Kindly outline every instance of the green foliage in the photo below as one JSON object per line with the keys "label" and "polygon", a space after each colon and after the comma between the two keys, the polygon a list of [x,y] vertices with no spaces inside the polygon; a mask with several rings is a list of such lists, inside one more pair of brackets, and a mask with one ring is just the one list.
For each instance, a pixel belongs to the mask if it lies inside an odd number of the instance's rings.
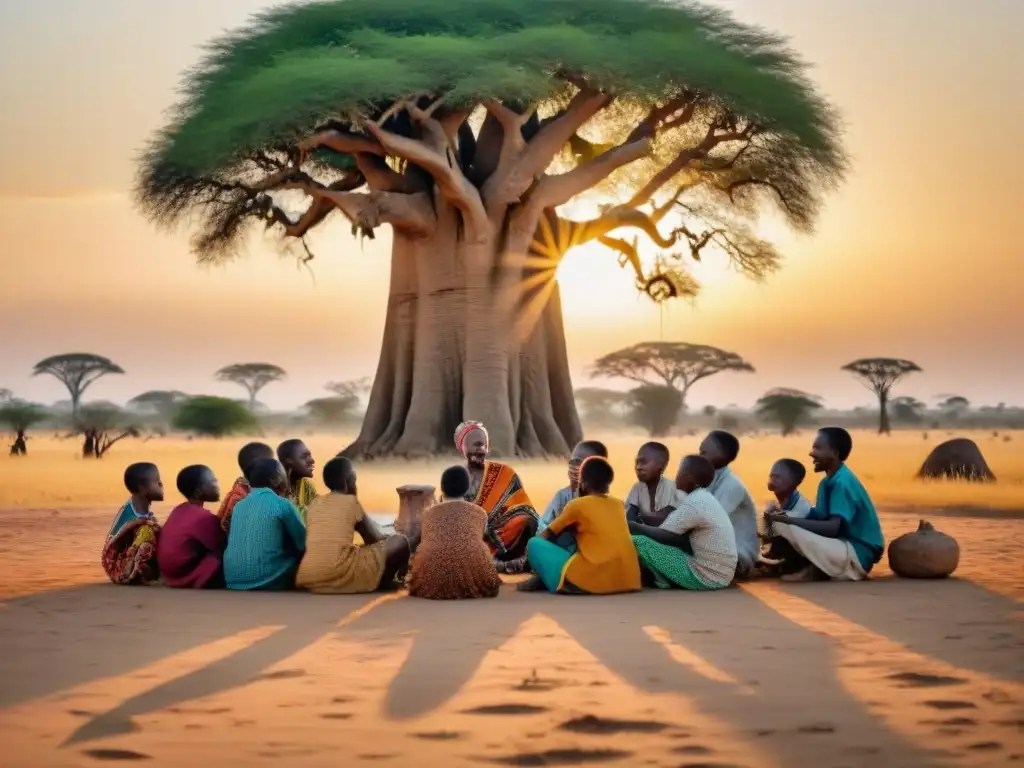
{"label": "green foliage", "polygon": [[[266,152],[278,152],[295,160],[297,142],[322,125],[362,133],[366,120],[379,120],[395,101],[413,94],[444,95],[445,109],[470,108],[492,98],[520,109],[534,104],[544,116],[556,112],[581,82],[615,96],[617,108],[601,114],[587,126],[587,133],[621,138],[626,128],[623,118],[686,92],[702,94],[702,116],[692,131],[704,132],[713,113],[756,122],[764,131],[742,162],[788,196],[785,212],[796,225],[805,225],[817,208],[817,188],[836,182],[845,169],[838,116],[807,80],[807,66],[780,36],[737,21],[727,12],[697,4],[636,0],[334,0],[277,7],[254,15],[247,25],[212,42],[203,61],[186,75],[178,109],[144,154],[137,192],[143,211],[159,223],[174,224],[199,207],[207,218],[197,246],[211,252],[234,242],[245,222],[267,214],[241,187],[268,170]],[[320,150],[304,169],[290,165],[295,173],[328,172],[352,166],[351,159]],[[398,113],[383,124],[391,132],[413,135],[408,116]],[[655,146],[655,156],[661,158],[695,133],[686,131]]]}
{"label": "green foliage", "polygon": [[651,436],[657,437],[667,435],[676,424],[683,407],[683,396],[675,387],[662,385],[645,384],[631,391],[633,420],[638,425],[648,430]]}
{"label": "green foliage", "polygon": [[37,424],[45,421],[50,417],[50,413],[44,406],[37,404],[20,400],[9,400],[0,406],[0,423],[16,433],[22,433]]}
{"label": "green foliage", "polygon": [[891,402],[892,412],[894,421],[909,424],[915,424],[919,423],[923,420],[923,416],[926,406],[922,401],[910,396],[895,397]]}
{"label": "green foliage", "polygon": [[249,408],[244,404],[225,398],[213,396],[197,396],[186,400],[174,417],[173,426],[177,429],[205,436],[217,437],[254,431],[258,428],[257,420]]}
{"label": "green foliage", "polygon": [[779,424],[784,436],[792,434],[798,425],[806,421],[812,412],[823,407],[820,400],[817,396],[794,389],[778,388],[769,391],[758,400],[755,406],[755,412],[763,419],[773,421]]}

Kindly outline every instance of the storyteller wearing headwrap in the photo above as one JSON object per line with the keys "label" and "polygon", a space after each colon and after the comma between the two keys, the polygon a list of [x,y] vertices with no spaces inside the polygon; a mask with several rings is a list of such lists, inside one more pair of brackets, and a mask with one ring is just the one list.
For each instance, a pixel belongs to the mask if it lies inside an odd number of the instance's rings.
{"label": "storyteller wearing headwrap", "polygon": [[539,517],[517,474],[510,466],[487,460],[490,445],[487,431],[481,422],[467,421],[459,425],[454,436],[457,449],[466,458],[471,484],[465,498],[483,508],[487,513],[487,524],[485,538],[495,559],[499,572],[521,573],[525,567],[526,543],[538,531]]}

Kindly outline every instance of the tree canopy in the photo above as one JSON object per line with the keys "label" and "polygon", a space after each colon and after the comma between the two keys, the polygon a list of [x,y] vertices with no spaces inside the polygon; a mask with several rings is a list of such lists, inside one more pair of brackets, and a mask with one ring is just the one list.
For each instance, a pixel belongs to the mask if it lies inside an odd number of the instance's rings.
{"label": "tree canopy", "polygon": [[251,407],[256,405],[257,394],[266,386],[271,383],[284,380],[287,376],[285,370],[275,365],[267,363],[236,363],[222,368],[215,374],[218,380],[237,384],[245,388],[249,395],[249,403]]}
{"label": "tree canopy", "polygon": [[889,395],[893,386],[908,374],[921,371],[920,367],[910,360],[894,358],[861,358],[842,367],[842,370],[852,373],[879,398],[880,412],[879,434],[891,432],[888,410]]}
{"label": "tree canopy", "polygon": [[124,374],[124,370],[106,357],[89,353],[68,353],[49,357],[38,362],[33,369],[33,375],[49,374],[53,376],[63,383],[70,393],[73,419],[77,419],[81,397],[91,384],[101,377],[111,374]]}
{"label": "tree canopy", "polygon": [[188,399],[179,409],[172,422],[175,428],[205,436],[218,437],[255,430],[258,426],[256,419],[251,410],[244,404],[225,398],[213,396],[197,396]]}
{"label": "tree canopy", "polygon": [[755,406],[755,411],[761,418],[774,421],[778,423],[784,436],[792,434],[801,423],[807,420],[812,412],[823,407],[819,396],[809,394],[798,389],[784,388],[775,388],[765,393],[757,402]]}
{"label": "tree canopy", "polygon": [[34,403],[13,399],[0,404],[0,422],[19,435],[26,431],[36,424],[46,421],[51,415],[44,406]]}
{"label": "tree canopy", "polygon": [[[846,167],[838,115],[809,82],[806,65],[783,38],[708,6],[641,0],[336,0],[278,7],[254,15],[248,24],[211,42],[202,61],[184,78],[182,98],[166,127],[152,141],[141,164],[136,196],[145,214],[168,226],[199,214],[195,248],[201,259],[217,259],[233,253],[248,223],[258,222],[298,238],[338,209],[365,235],[383,223],[415,230],[432,217],[430,200],[415,199],[425,177],[459,208],[468,224],[529,196],[556,207],[602,183],[627,200],[620,224],[634,223],[667,247],[679,241],[694,257],[712,241],[728,252],[742,269],[757,277],[777,266],[778,255],[739,221],[769,201],[798,229],[810,228],[824,192],[841,179]],[[670,209],[702,225],[677,227],[669,237],[659,236],[653,227]],[[650,294],[655,288],[635,263],[626,240],[605,242],[636,268]],[[298,191],[311,201],[294,218],[283,199]],[[664,190],[675,191],[649,215],[635,212]],[[676,281],[670,295],[689,292],[693,285]],[[723,200],[740,218],[720,214]],[[515,155],[519,161],[507,166],[499,160]],[[548,166],[563,172],[545,177]]]}
{"label": "tree canopy", "polygon": [[692,385],[701,380],[724,371],[754,372],[753,366],[737,354],[713,346],[678,342],[642,342],[608,354],[595,361],[590,375],[613,378],[622,378],[642,384],[657,383],[680,390],[683,396],[681,405],[685,406],[685,397]]}

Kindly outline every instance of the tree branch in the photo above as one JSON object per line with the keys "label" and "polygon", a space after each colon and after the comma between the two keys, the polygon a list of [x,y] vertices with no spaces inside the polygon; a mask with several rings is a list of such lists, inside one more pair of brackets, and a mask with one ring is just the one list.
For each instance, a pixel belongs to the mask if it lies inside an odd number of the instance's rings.
{"label": "tree branch", "polygon": [[622,227],[633,227],[641,230],[653,241],[661,247],[668,248],[675,245],[676,239],[674,235],[667,238],[661,235],[654,220],[643,212],[627,206],[616,206],[597,218],[586,222],[576,222],[578,229],[578,233],[574,238],[574,244],[580,244],[600,237]]}
{"label": "tree branch", "polygon": [[383,157],[359,151],[355,156],[356,165],[372,191],[387,192],[410,192],[408,179],[388,166]]}
{"label": "tree branch", "polygon": [[707,157],[708,153],[721,144],[747,138],[744,131],[731,130],[720,133],[717,131],[723,127],[719,121],[715,121],[709,128],[703,140],[696,146],[683,151],[675,159],[656,174],[628,201],[627,205],[634,207],[647,203],[658,191],[665,184],[693,163]]}
{"label": "tree branch", "polygon": [[591,188],[620,168],[649,154],[652,139],[646,137],[616,147],[591,160],[586,161],[567,173],[544,178],[530,196],[531,203],[543,208],[559,206]]}
{"label": "tree branch", "polygon": [[328,129],[314,133],[299,143],[298,148],[301,153],[307,153],[318,148],[327,148],[342,154],[367,153],[382,156],[386,153],[384,148],[377,142],[370,138],[351,132],[334,129]]}
{"label": "tree branch", "polygon": [[489,208],[493,205],[506,205],[518,202],[538,177],[550,164],[578,129],[612,101],[612,96],[590,89],[585,83],[580,83],[583,87],[573,98],[562,114],[544,125],[528,143],[515,162],[503,168],[501,164],[484,186],[483,196]]}
{"label": "tree branch", "polygon": [[[443,197],[462,212],[466,219],[467,228],[479,238],[487,229],[487,219],[480,196],[475,187],[467,180],[454,160],[454,154],[449,151],[443,154],[420,140],[405,137],[384,130],[369,121],[365,126],[378,140],[387,153],[401,158],[421,168],[431,176]],[[443,131],[435,121],[428,118],[423,121],[425,129],[432,122],[443,138]],[[410,107],[410,114],[416,120],[423,111]]]}

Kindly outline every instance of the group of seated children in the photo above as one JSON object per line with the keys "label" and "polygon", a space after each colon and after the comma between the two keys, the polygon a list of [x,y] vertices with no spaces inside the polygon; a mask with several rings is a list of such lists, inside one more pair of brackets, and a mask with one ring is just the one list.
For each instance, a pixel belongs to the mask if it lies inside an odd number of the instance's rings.
{"label": "group of seated children", "polygon": [[724,431],[710,432],[696,454],[682,458],[674,482],[664,477],[670,458],[666,446],[652,442],[640,447],[635,464],[637,481],[623,501],[610,495],[614,474],[604,444],[585,440],[576,446],[569,463],[569,485],[557,492],[542,516],[536,512],[516,472],[508,465],[488,460],[489,437],[482,423],[465,421],[455,433],[455,443],[467,463],[446,469],[440,480],[441,499],[399,533],[385,533],[359,504],[355,469],[349,459],[335,456],[322,470],[328,494],[319,496],[312,481],[314,462],[309,449],[299,440],[284,441],[275,452],[263,443],[248,443],[238,454],[242,473],[215,514],[204,507],[221,499],[217,481],[209,467],[194,465],[180,471],[176,486],[184,499],[160,526],[149,507],[164,497],[158,469],[152,464],[132,464],[124,473],[131,497],[114,520],[104,548],[103,565],[111,580],[122,585],[161,581],[170,587],[258,590],[300,589],[329,594],[372,592],[408,582],[410,595],[439,600],[496,596],[502,583],[498,573],[529,573],[518,590],[574,594],[612,594],[649,587],[715,590],[757,575],[779,575],[786,580],[863,579],[883,554],[884,542],[878,518],[867,492],[845,463],[852,449],[852,437],[842,428],[828,427],[817,432],[810,454],[815,472],[824,473],[813,507],[797,490],[807,473],[800,461],[782,458],[771,467],[767,488],[776,496],[763,515],[764,531],[759,531],[756,507],[743,482],[729,469],[740,449],[738,438]]}

